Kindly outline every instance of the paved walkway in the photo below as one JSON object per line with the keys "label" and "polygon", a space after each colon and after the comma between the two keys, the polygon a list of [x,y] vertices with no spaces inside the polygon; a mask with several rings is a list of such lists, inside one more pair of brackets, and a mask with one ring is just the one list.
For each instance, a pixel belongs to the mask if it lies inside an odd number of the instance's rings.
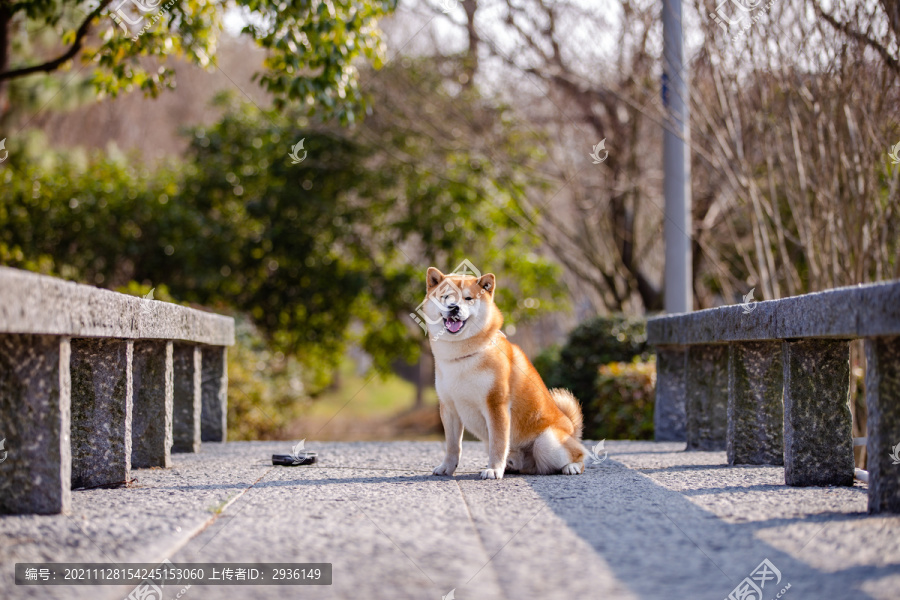
{"label": "paved walkway", "polygon": [[[454,589],[458,600],[597,599],[723,599],[766,558],[781,573],[781,580],[766,580],[762,600],[771,600],[790,583],[782,598],[843,600],[900,598],[900,517],[867,516],[865,486],[846,488],[791,488],[784,486],[781,467],[726,467],[724,452],[681,452],[682,443],[608,442],[609,459],[580,476],[510,476],[500,481],[481,481],[476,473],[486,459],[482,444],[465,443],[461,468],[453,479],[429,475],[442,456],[438,442],[307,443],[307,449],[319,451],[318,467],[273,467],[267,460],[273,452],[288,452],[291,444],[271,442],[236,443],[204,445],[201,454],[175,454],[175,468],[136,471],[137,483],[131,489],[75,491],[72,515],[0,517],[0,598],[122,599],[130,587],[25,587],[12,584],[14,563],[31,561],[172,562],[333,562],[332,587],[194,586],[181,596],[185,600],[261,598],[440,599]],[[180,589],[166,588],[166,600],[172,600]]]}

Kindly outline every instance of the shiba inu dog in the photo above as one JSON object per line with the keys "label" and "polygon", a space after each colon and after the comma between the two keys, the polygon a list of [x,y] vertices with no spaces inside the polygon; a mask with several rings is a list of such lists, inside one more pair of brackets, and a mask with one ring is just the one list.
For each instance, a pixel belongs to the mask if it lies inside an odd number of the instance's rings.
{"label": "shiba inu dog", "polygon": [[482,479],[501,479],[506,471],[533,474],[561,473],[570,475],[583,473],[586,452],[580,441],[582,430],[582,413],[578,402],[570,392],[560,389],[548,390],[540,376],[522,350],[508,340],[501,330],[503,318],[494,301],[496,278],[492,273],[480,276],[445,274],[431,266],[426,273],[426,301],[424,305],[435,363],[437,392],[440,400],[440,413],[446,436],[446,455],[442,463],[433,470],[434,475],[452,476],[458,466],[464,428],[486,442],[489,460],[487,468],[481,472]]}

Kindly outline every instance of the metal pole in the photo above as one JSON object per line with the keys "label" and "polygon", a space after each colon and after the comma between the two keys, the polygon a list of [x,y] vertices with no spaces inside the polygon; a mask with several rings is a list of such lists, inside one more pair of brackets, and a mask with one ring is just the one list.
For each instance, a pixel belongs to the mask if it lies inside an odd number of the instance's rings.
{"label": "metal pole", "polygon": [[663,76],[663,100],[667,110],[667,124],[664,131],[665,253],[664,294],[664,304],[666,313],[680,313],[693,311],[692,292],[692,254],[691,241],[692,235],[689,136],[689,107],[687,91],[687,75],[683,65],[682,0],[663,0],[664,71]]}

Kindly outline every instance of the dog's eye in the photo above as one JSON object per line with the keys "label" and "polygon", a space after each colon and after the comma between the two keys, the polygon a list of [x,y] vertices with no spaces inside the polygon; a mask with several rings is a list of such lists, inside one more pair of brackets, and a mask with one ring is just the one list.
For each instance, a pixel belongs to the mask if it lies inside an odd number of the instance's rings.
{"label": "dog's eye", "polygon": [[470,297],[466,297],[465,300],[467,301],[471,301],[474,299]]}

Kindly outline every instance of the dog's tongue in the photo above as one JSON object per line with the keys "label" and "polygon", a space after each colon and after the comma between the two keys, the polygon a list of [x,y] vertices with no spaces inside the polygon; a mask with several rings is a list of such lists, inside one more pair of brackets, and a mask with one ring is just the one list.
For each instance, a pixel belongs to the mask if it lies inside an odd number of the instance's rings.
{"label": "dog's tongue", "polygon": [[451,319],[447,319],[445,322],[445,327],[452,333],[456,333],[460,330],[463,325],[463,321],[455,321]]}

